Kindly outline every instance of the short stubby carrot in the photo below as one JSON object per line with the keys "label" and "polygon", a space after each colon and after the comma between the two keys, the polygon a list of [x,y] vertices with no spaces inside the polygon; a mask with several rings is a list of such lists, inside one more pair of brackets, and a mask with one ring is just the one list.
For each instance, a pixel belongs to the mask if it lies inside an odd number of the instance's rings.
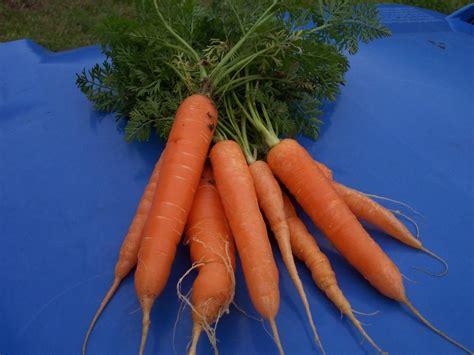
{"label": "short stubby carrot", "polygon": [[268,221],[271,229],[277,241],[284,263],[301,299],[311,327],[316,343],[324,354],[324,350],[321,341],[314,324],[309,303],[296,267],[291,248],[290,237],[290,231],[285,214],[283,198],[282,192],[279,184],[267,163],[261,160],[258,160],[250,164],[250,171],[252,175],[259,205]]}
{"label": "short stubby carrot", "polygon": [[225,216],[221,200],[215,185],[213,174],[210,165],[205,166],[201,179],[185,229],[186,241],[189,245],[193,264],[193,268],[198,268],[198,273],[192,288],[191,298],[193,329],[193,335],[189,354],[195,354],[200,334],[204,329],[217,353],[216,341],[213,327],[211,325],[215,322],[226,312],[233,299],[235,287],[235,260],[233,239]]}
{"label": "short stubby carrot", "polygon": [[243,153],[236,142],[228,140],[218,142],[211,148],[210,157],[218,190],[223,204],[225,213],[232,231],[240,258],[246,283],[252,303],[261,316],[270,321],[276,342],[280,352],[283,352],[275,323],[275,319],[280,303],[278,270],[274,259],[264,220],[259,208],[253,180]]}
{"label": "short stubby carrot", "polygon": [[138,256],[138,252],[142,238],[142,231],[150,210],[160,172],[162,160],[161,157],[156,164],[148,183],[142,196],[130,226],[121,247],[118,260],[115,267],[115,271],[113,283],[101,303],[90,324],[85,337],[81,353],[85,354],[89,337],[99,317],[115,293],[122,281],[136,265]]}
{"label": "short stubby carrot", "polygon": [[316,164],[310,155],[299,143],[292,139],[284,139],[272,147],[267,156],[267,160],[273,172],[285,185],[312,220],[343,256],[380,292],[386,296],[404,304],[427,326],[439,335],[466,352],[471,353],[470,350],[435,327],[427,320],[421,314],[411,303],[406,296],[401,273],[390,259],[367,233],[346,204],[333,188],[330,181]]}
{"label": "short stubby carrot", "polygon": [[336,306],[339,310],[351,320],[355,326],[374,348],[381,352],[383,352],[365,331],[360,323],[353,314],[351,306],[339,287],[336,278],[336,276],[327,257],[320,249],[316,241],[296,213],[295,209],[289,198],[284,193],[284,208],[290,231],[291,245],[292,251],[296,257],[304,263],[310,271],[313,279],[316,284]]}
{"label": "short stubby carrot", "polygon": [[143,231],[143,239],[139,251],[137,267],[135,275],[135,287],[143,313],[143,332],[139,353],[143,353],[150,322],[149,317],[154,300],[159,296],[167,282],[175,255],[200,179],[204,164],[217,122],[217,110],[211,99],[204,95],[196,94],[185,99],[179,107],[162,157],[163,160],[159,179],[150,212]]}

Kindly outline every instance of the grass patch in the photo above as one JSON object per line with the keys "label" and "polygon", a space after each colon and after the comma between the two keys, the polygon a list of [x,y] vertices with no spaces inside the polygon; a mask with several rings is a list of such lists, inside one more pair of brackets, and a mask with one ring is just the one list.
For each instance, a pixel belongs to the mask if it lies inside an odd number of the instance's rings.
{"label": "grass patch", "polygon": [[63,50],[92,44],[97,42],[94,30],[96,24],[109,15],[133,16],[134,12],[133,0],[2,0],[0,4],[0,42],[28,38],[53,51]]}
{"label": "grass patch", "polygon": [[442,13],[449,14],[472,2],[471,0],[380,0],[376,3],[396,3],[409,5],[416,6],[433,10],[437,11]]}
{"label": "grass patch", "polygon": [[[110,15],[127,16],[134,16],[135,11],[134,0],[0,0],[0,42],[28,38],[51,50],[56,51],[79,47],[97,43],[97,38],[94,32],[94,28],[101,20]],[[431,9],[448,14],[471,2],[470,0],[374,0],[378,3],[402,3]]]}

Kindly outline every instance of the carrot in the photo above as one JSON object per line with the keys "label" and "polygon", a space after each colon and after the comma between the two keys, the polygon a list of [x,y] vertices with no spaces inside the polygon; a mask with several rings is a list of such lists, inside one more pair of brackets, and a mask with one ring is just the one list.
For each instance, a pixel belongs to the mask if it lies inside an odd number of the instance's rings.
{"label": "carrot", "polygon": [[386,296],[404,304],[427,326],[439,335],[466,352],[471,353],[468,349],[439,330],[426,320],[409,301],[406,296],[402,278],[399,270],[373,239],[369,236],[342,199],[333,188],[330,182],[315,164],[311,156],[299,143],[292,139],[284,139],[271,148],[267,156],[268,163],[274,173],[285,185],[314,222],[342,255],[380,292]]}
{"label": "carrot", "polygon": [[283,197],[281,189],[270,168],[263,160],[258,160],[250,164],[250,171],[252,175],[259,205],[266,217],[277,241],[284,263],[302,301],[311,327],[317,344],[323,353],[325,353],[312,318],[310,307],[300,278],[297,271],[291,248],[290,239],[290,230],[285,215]]}
{"label": "carrot", "polygon": [[414,248],[422,251],[440,261],[444,266],[444,271],[436,275],[438,276],[444,276],[448,271],[447,263],[443,259],[426,248],[422,244],[406,227],[406,226],[397,219],[393,213],[364,194],[360,192],[333,181],[332,186],[345,202],[356,217],[374,226],[388,235],[393,237],[401,242]]}
{"label": "carrot", "polygon": [[278,351],[283,355],[283,351],[275,321],[279,306],[280,298],[278,285],[279,281],[278,270],[275,263],[265,224],[258,205],[253,179],[243,153],[236,142],[228,140],[222,140],[213,146],[210,153],[210,157],[218,190],[222,200],[223,207],[236,243],[241,262],[246,283],[252,303],[261,316],[270,321]]}
{"label": "carrot", "polygon": [[201,181],[194,200],[193,206],[189,215],[185,231],[186,241],[189,245],[193,264],[193,268],[197,267],[199,272],[193,284],[191,300],[193,327],[193,336],[189,354],[195,354],[198,341],[202,330],[206,332],[213,346],[217,352],[214,330],[210,325],[218,320],[224,312],[228,311],[229,306],[233,299],[235,286],[235,279],[234,275],[235,265],[234,247],[232,238],[223,209],[221,200],[216,188],[210,165],[206,165],[202,174]]}
{"label": "carrot", "polygon": [[399,221],[392,212],[381,205],[362,192],[350,188],[333,180],[333,175],[331,170],[325,165],[319,162],[315,161],[316,164],[327,178],[332,180],[332,186],[342,198],[352,212],[358,219],[363,220],[403,243],[414,248],[422,251],[434,258],[443,264],[444,269],[441,273],[435,274],[422,270],[430,275],[443,276],[448,273],[448,265],[442,258],[423,246],[421,242],[408,230],[404,224]]}
{"label": "carrot", "polygon": [[122,281],[136,265],[137,261],[138,252],[142,238],[142,230],[149,212],[160,172],[162,161],[161,156],[154,169],[140,201],[127,234],[125,237],[121,247],[118,260],[115,267],[114,279],[112,285],[106,294],[95,314],[90,324],[85,336],[82,348],[82,354],[85,354],[90,335],[98,319],[118,288]]}
{"label": "carrot", "polygon": [[284,208],[290,231],[291,248],[294,255],[306,265],[310,271],[313,279],[317,285],[336,306],[339,310],[351,320],[354,325],[369,342],[372,346],[380,352],[383,352],[365,331],[360,323],[353,314],[351,306],[339,287],[336,278],[335,274],[327,257],[320,249],[316,241],[309,232],[304,224],[297,215],[293,205],[286,194],[284,194]]}
{"label": "carrot", "polygon": [[155,299],[159,296],[166,284],[179,242],[197,189],[204,164],[217,122],[217,111],[213,103],[207,96],[196,94],[190,96],[183,101],[179,107],[163,154],[161,171],[151,209],[143,231],[143,239],[139,251],[137,267],[135,275],[135,287],[143,313],[143,329],[139,354],[143,354],[150,322],[150,312]]}

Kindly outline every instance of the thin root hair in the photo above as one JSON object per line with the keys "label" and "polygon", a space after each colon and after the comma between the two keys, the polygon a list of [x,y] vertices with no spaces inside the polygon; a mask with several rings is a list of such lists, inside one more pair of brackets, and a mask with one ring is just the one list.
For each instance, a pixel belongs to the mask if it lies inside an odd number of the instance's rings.
{"label": "thin root hair", "polygon": [[415,228],[416,232],[415,237],[417,238],[415,239],[420,239],[420,234],[419,227],[415,220],[410,217],[399,210],[389,210],[393,213],[397,215],[401,216],[407,220],[411,223],[412,223]]}
{"label": "thin root hair", "polygon": [[421,247],[420,251],[421,250],[438,261],[443,265],[444,269],[442,272],[438,273],[434,273],[430,272],[418,267],[411,267],[414,269],[425,273],[431,276],[438,277],[442,277],[446,275],[448,273],[449,269],[448,263],[441,257],[434,253],[424,247]]}
{"label": "thin root hair", "polygon": [[408,209],[417,215],[424,218],[424,215],[419,212],[408,204],[398,200],[386,197],[368,193],[362,192],[361,193],[368,197],[385,201],[391,202],[402,206]]}

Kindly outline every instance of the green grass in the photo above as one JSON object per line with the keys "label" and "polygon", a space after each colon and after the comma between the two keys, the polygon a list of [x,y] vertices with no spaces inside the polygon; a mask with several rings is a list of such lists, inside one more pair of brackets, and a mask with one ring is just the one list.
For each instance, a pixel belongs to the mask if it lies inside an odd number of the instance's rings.
{"label": "green grass", "polygon": [[110,14],[118,15],[133,16],[134,12],[133,0],[0,0],[0,42],[26,38],[32,39],[43,46],[54,51],[69,49],[92,44],[97,42],[94,32],[95,25]]}
{"label": "green grass", "polygon": [[442,13],[449,14],[472,2],[471,0],[391,0],[393,1],[387,0],[377,0],[376,3],[399,3],[431,9]]}
{"label": "green grass", "polygon": [[[0,0],[0,42],[9,41],[24,38],[28,38],[53,51],[63,50],[97,43],[94,31],[95,25],[108,15],[117,15],[134,16],[134,0]],[[403,3],[428,8],[448,14],[471,2],[471,0],[374,0],[379,3]]]}

